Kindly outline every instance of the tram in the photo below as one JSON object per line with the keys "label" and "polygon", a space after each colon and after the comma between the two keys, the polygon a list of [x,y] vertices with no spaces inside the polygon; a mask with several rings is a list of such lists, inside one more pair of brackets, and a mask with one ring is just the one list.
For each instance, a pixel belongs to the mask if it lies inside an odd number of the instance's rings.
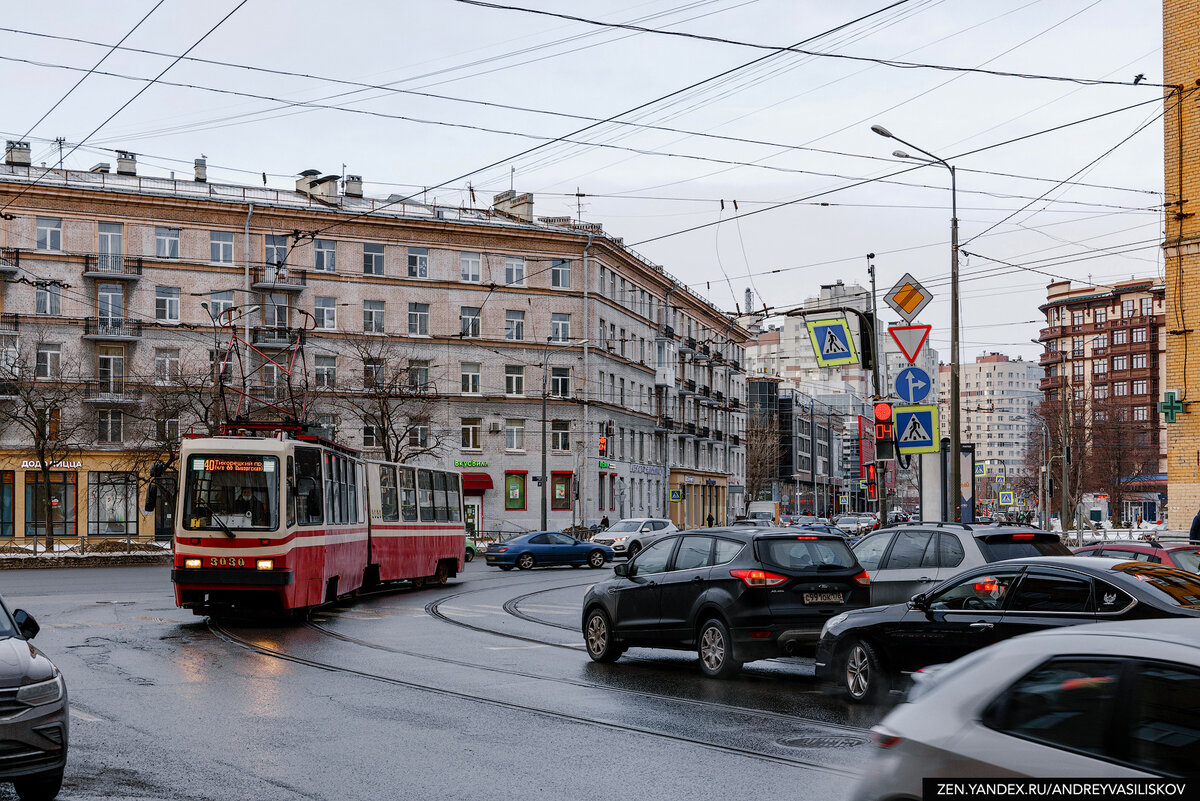
{"label": "tram", "polygon": [[181,442],[172,578],[177,605],[200,615],[293,612],[332,601],[381,584],[400,581],[443,584],[462,569],[466,550],[462,500],[458,473],[363,459],[354,451],[300,430],[277,429],[252,435],[187,438]]}

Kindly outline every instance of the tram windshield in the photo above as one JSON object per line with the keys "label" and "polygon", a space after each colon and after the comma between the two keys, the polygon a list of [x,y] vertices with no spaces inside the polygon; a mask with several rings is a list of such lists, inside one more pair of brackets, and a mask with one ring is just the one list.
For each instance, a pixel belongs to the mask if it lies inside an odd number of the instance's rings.
{"label": "tram windshield", "polygon": [[278,528],[279,502],[279,459],[274,456],[217,454],[193,454],[187,458],[186,486],[182,519],[184,528],[188,530],[210,530],[241,529],[274,530]]}

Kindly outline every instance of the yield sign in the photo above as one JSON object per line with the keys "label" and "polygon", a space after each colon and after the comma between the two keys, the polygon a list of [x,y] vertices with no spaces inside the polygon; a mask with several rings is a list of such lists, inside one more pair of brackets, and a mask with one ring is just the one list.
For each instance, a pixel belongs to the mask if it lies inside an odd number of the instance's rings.
{"label": "yield sign", "polygon": [[889,327],[889,333],[907,360],[909,364],[914,364],[919,354],[926,342],[932,327],[928,325],[909,325],[907,326],[897,326]]}

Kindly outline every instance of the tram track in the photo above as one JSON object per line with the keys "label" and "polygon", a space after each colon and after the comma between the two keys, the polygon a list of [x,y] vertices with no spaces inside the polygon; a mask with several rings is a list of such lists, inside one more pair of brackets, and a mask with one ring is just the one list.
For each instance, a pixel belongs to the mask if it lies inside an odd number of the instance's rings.
{"label": "tram track", "polygon": [[769,763],[817,771],[848,778],[856,778],[857,772],[813,760],[768,753],[748,748],[711,742],[693,737],[637,726],[596,719],[533,705],[483,697],[469,693],[354,668],[299,655],[251,641],[208,619],[208,628],[215,637],[234,647],[264,656],[329,672],[359,677],[368,680],[507,710],[537,715],[567,722],[630,734],[634,734]]}

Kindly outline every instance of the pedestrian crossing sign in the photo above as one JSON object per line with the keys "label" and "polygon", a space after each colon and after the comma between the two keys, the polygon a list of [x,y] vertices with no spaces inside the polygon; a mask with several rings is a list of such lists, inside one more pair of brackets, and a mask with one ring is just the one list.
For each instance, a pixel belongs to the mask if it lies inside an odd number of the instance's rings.
{"label": "pedestrian crossing sign", "polygon": [[1014,506],[1014,493],[1011,491],[1001,491],[999,494],[999,504],[1002,506]]}
{"label": "pedestrian crossing sign", "polygon": [[859,358],[855,348],[848,321],[845,316],[835,318],[807,321],[806,325],[813,345],[817,363],[821,367],[829,367],[854,365],[859,363]]}
{"label": "pedestrian crossing sign", "polygon": [[915,405],[911,406],[897,406],[893,408],[895,424],[897,451],[902,454],[933,453],[939,450],[938,408],[933,405]]}
{"label": "pedestrian crossing sign", "polygon": [[681,502],[683,499],[683,490],[680,488],[674,488],[670,490],[670,502]]}

